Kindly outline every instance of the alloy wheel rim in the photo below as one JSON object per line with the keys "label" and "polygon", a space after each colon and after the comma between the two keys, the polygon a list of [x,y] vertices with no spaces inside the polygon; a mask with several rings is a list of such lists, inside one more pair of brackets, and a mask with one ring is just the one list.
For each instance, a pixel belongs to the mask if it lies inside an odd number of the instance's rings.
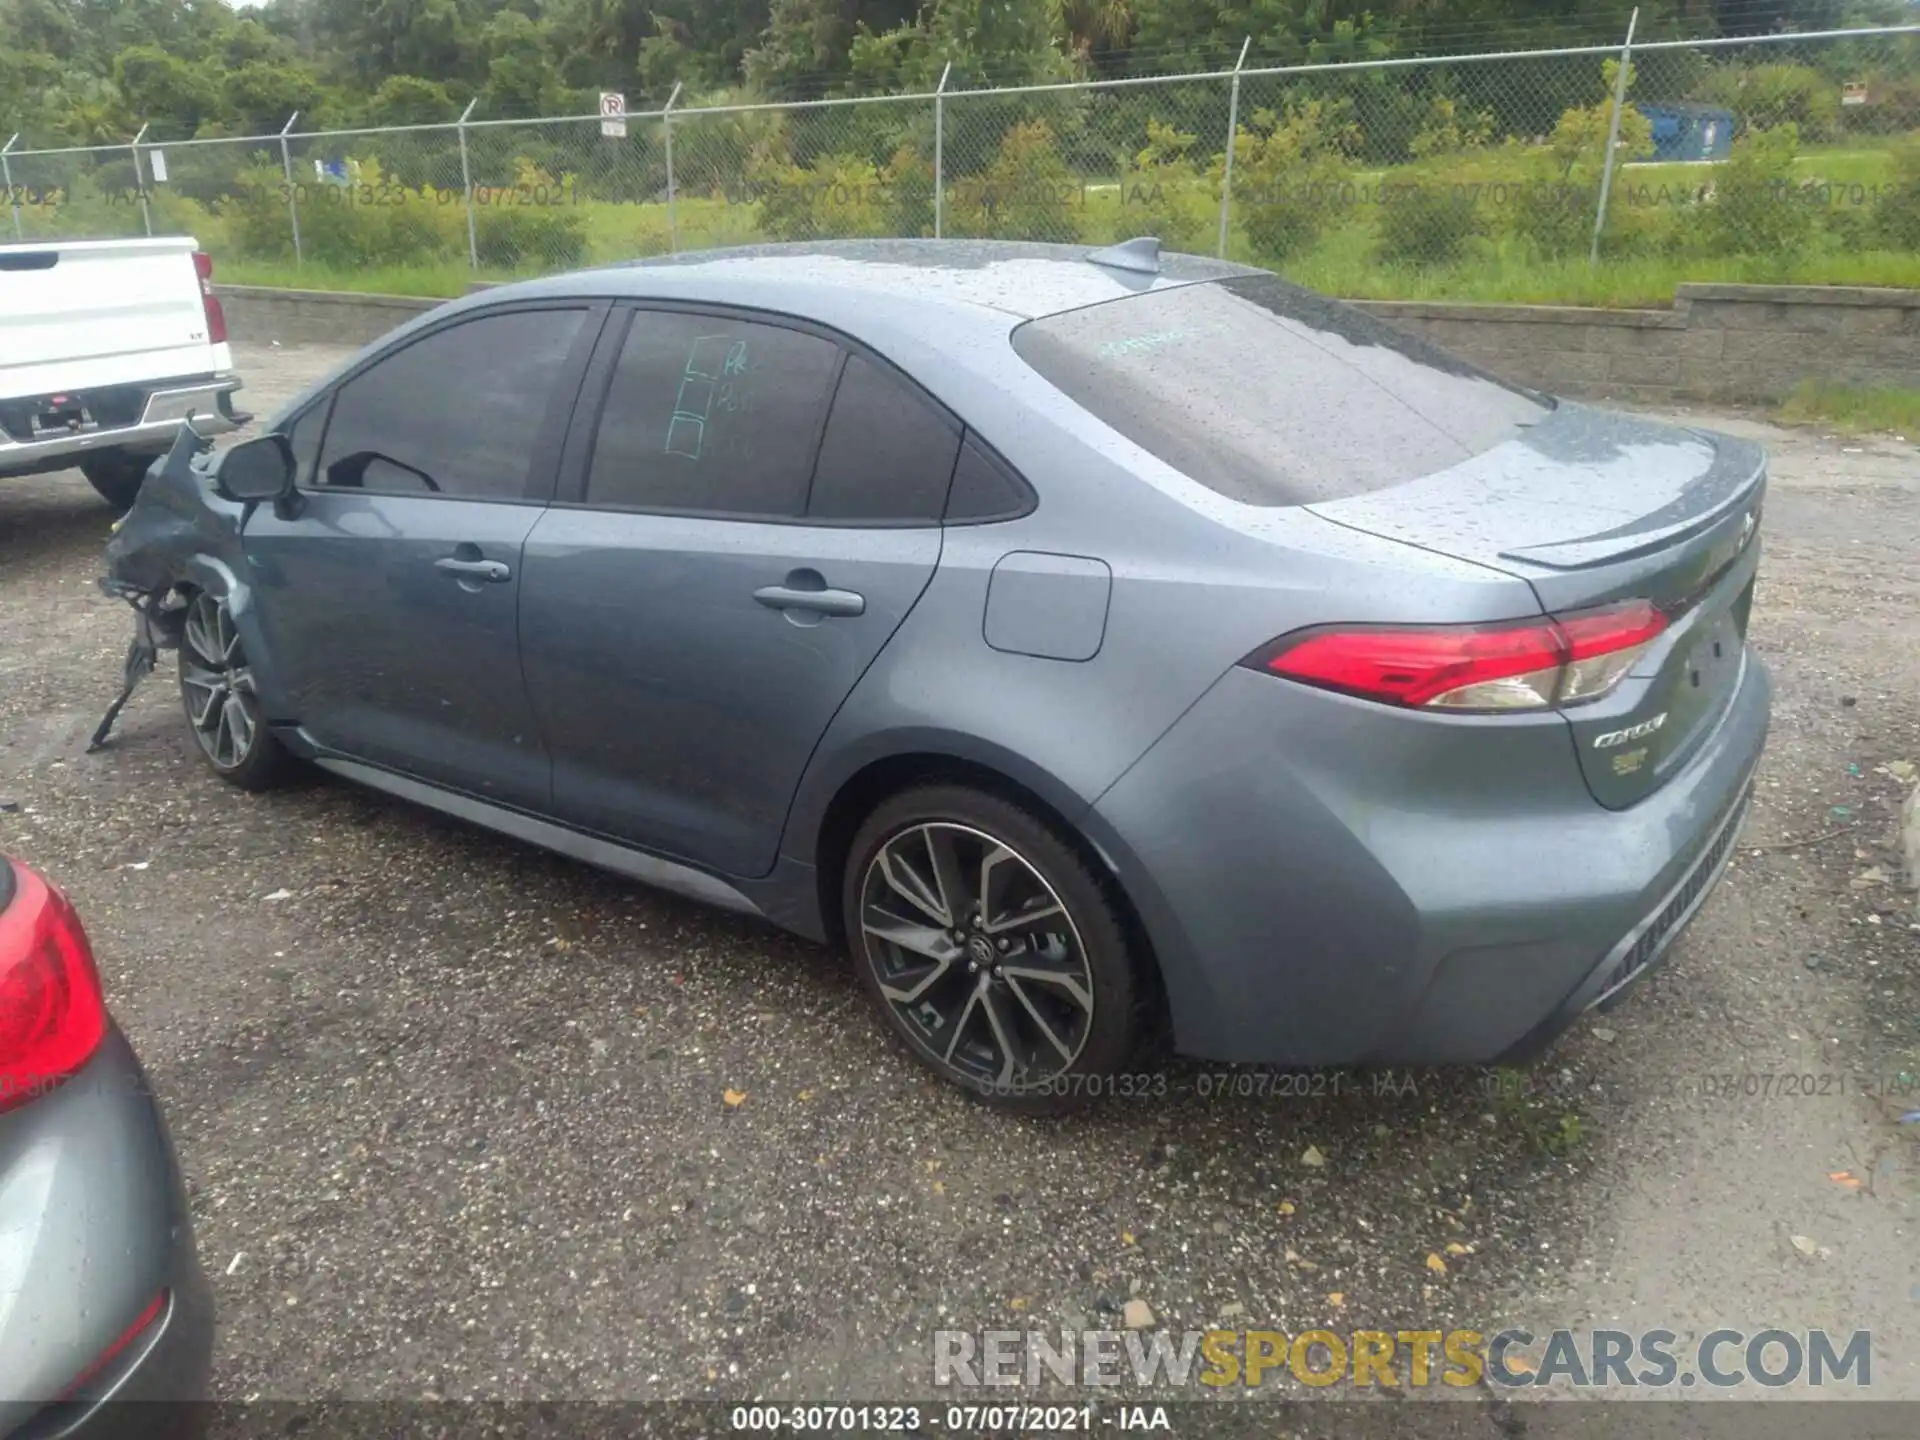
{"label": "alloy wheel rim", "polygon": [[181,682],[185,706],[196,739],[211,761],[223,771],[240,767],[252,751],[258,732],[257,696],[228,604],[202,592],[191,601],[184,628]]}
{"label": "alloy wheel rim", "polygon": [[1035,1088],[1072,1067],[1090,1036],[1095,1004],[1092,977],[1082,940],[1064,903],[1036,867],[1002,841],[978,829],[949,822],[920,822],[887,838],[869,863],[861,884],[859,918],[866,954],[885,999],[915,1043],[933,1059],[983,1084],[1014,1090]]}

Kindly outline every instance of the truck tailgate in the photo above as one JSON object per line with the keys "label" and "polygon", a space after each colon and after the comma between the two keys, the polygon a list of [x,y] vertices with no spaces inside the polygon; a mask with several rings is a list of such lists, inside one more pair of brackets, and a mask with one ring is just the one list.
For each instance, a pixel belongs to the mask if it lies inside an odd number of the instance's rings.
{"label": "truck tailgate", "polygon": [[230,368],[227,346],[211,344],[191,237],[160,237],[144,239],[0,246],[0,398],[171,377],[203,375]]}

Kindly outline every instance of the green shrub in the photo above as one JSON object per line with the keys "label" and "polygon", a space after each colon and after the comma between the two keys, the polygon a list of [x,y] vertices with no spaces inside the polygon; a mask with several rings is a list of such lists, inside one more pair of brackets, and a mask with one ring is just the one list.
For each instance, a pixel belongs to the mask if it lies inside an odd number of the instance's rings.
{"label": "green shrub", "polygon": [[1198,137],[1155,119],[1147,120],[1147,142],[1121,176],[1118,240],[1146,234],[1158,237],[1165,248],[1182,251],[1211,251],[1217,231],[1218,189],[1208,184],[1193,153]]}
{"label": "green shrub", "polygon": [[1911,141],[1895,151],[1887,183],[1875,199],[1871,220],[1871,236],[1879,244],[1889,249],[1920,252],[1920,141]]}
{"label": "green shrub", "polygon": [[1488,111],[1466,109],[1450,96],[1436,95],[1430,99],[1419,129],[1410,142],[1409,152],[1416,159],[1480,149],[1492,138],[1494,124],[1492,115]]}
{"label": "green shrub", "polygon": [[896,236],[913,237],[931,236],[934,227],[933,172],[931,162],[923,158],[914,145],[906,144],[897,149],[881,173],[885,233]]}
{"label": "green shrub", "polygon": [[1375,256],[1385,264],[1421,266],[1447,264],[1461,258],[1471,241],[1488,230],[1486,216],[1479,203],[1479,184],[1441,170],[1381,185]]}
{"label": "green shrub", "polygon": [[587,245],[585,217],[562,205],[537,206],[492,204],[475,208],[475,252],[480,266],[495,269],[561,270],[578,268],[585,260]]}
{"label": "green shrub", "polygon": [[[357,161],[352,183],[303,185],[296,191],[302,255],[307,261],[346,269],[422,264],[465,253],[465,214],[460,191],[411,188],[387,178],[376,160]],[[291,259],[293,246],[286,187],[282,171],[268,163],[255,163],[236,180],[234,195],[216,204],[216,214],[235,253],[251,259]]]}
{"label": "green shrub", "polygon": [[993,160],[983,172],[954,181],[949,196],[951,223],[947,228],[955,235],[1065,242],[1079,238],[1084,188],[1067,165],[1052,127],[1043,120],[1020,121],[1006,131]]}
{"label": "green shrub", "polygon": [[1832,138],[1840,116],[1840,87],[1812,67],[1794,63],[1767,63],[1712,72],[1696,89],[1694,98],[1730,108],[1743,129],[1777,129],[1791,123],[1809,143]]}
{"label": "green shrub", "polygon": [[1709,200],[1699,208],[1698,227],[1701,246],[1708,254],[1761,256],[1784,262],[1799,258],[1811,243],[1817,215],[1815,204],[1797,182],[1794,165],[1798,150],[1798,130],[1788,123],[1773,129],[1750,129],[1734,143],[1729,158],[1717,167]]}
{"label": "green shrub", "polygon": [[[1602,67],[1610,98],[1593,106],[1570,108],[1561,114],[1544,147],[1522,161],[1521,180],[1511,208],[1513,232],[1544,259],[1561,259],[1586,253],[1590,247],[1613,119],[1611,93],[1619,62],[1609,60]],[[1629,202],[1625,177],[1616,162],[1603,247],[1612,254],[1636,249],[1660,217]],[[1617,163],[1650,152],[1652,124],[1632,105],[1622,108],[1615,156]],[[1634,78],[1630,69],[1627,84],[1630,92]]]}
{"label": "green shrub", "polygon": [[811,169],[780,158],[756,165],[749,175],[757,194],[757,216],[760,230],[770,238],[784,240],[881,236],[888,233],[885,183],[873,163],[856,154],[823,155]]}
{"label": "green shrub", "polygon": [[1309,100],[1290,106],[1283,115],[1261,110],[1234,138],[1233,209],[1257,259],[1277,265],[1309,248],[1331,225],[1348,216],[1356,198],[1348,157],[1360,139],[1346,103]]}

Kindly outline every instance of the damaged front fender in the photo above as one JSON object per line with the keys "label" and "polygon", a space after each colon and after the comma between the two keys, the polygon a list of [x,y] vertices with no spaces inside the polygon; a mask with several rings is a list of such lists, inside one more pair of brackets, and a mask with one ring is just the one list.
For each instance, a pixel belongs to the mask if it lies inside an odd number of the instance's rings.
{"label": "damaged front fender", "polygon": [[106,548],[106,569],[98,584],[107,593],[127,601],[135,612],[135,632],[123,665],[123,687],[94,734],[88,750],[100,749],[139,681],[154,668],[158,650],[178,647],[185,617],[183,590],[205,591],[225,600],[249,656],[257,692],[267,715],[279,714],[281,694],[251,600],[242,532],[248,506],[221,497],[207,470],[212,442],[183,425],[168,453],[150,470],[131,509],[116,525]]}

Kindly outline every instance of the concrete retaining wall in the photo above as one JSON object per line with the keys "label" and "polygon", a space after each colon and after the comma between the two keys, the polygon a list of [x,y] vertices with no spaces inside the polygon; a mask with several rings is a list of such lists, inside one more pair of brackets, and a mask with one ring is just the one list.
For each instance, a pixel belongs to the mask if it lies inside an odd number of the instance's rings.
{"label": "concrete retaining wall", "polygon": [[1744,403],[1777,402],[1808,376],[1870,386],[1920,386],[1920,291],[1873,288],[1682,284],[1671,310],[1613,310],[1553,306],[1367,302],[1366,309],[1505,376],[1547,390],[1583,397],[1651,403],[1693,400]]}
{"label": "concrete retaining wall", "polygon": [[[1920,291],[1862,288],[1684,284],[1670,309],[1612,310],[1575,307],[1365,301],[1365,308],[1501,374],[1544,389],[1581,397],[1651,403],[1694,400],[1741,403],[1776,402],[1807,376],[1872,386],[1920,386]],[[364,344],[439,302],[404,297],[221,286],[232,335],[245,342]]]}
{"label": "concrete retaining wall", "polygon": [[264,287],[216,285],[232,339],[245,343],[364,345],[442,302],[429,299],[344,292],[290,290]]}

